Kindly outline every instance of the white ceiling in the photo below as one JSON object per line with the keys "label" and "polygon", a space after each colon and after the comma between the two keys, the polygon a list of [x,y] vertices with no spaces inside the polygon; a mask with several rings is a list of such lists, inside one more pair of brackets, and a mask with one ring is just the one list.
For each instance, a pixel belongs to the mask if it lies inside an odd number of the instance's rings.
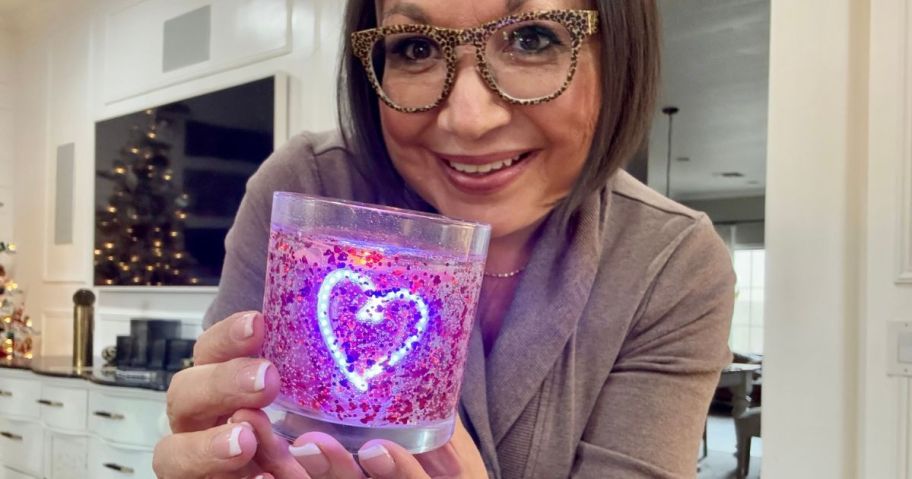
{"label": "white ceiling", "polygon": [[[672,196],[677,199],[713,198],[762,195],[765,189],[770,7],[769,0],[658,0],[664,21],[663,86],[650,140],[650,177],[658,173],[664,182],[668,137],[668,117],[660,112],[663,106],[673,105],[681,110],[674,118],[671,152],[672,161],[671,186]],[[718,175],[724,172],[740,172],[744,178],[725,178]],[[678,161],[683,157],[691,161]]]}

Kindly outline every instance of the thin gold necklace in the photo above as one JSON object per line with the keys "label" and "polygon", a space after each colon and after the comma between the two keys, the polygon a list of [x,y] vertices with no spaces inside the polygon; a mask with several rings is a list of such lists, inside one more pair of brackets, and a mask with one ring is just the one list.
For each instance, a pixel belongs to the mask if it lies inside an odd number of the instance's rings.
{"label": "thin gold necklace", "polygon": [[523,267],[516,270],[504,273],[490,273],[486,271],[482,274],[486,277],[505,279],[514,277],[518,275],[524,271],[526,267]]}

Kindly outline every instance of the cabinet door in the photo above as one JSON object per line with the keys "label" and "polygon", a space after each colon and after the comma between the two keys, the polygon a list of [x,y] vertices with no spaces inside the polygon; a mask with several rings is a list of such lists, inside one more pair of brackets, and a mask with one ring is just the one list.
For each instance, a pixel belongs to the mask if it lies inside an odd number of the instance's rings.
{"label": "cabinet door", "polygon": [[83,479],[87,477],[86,459],[88,446],[87,438],[80,436],[72,436],[48,432],[46,436],[46,467],[47,479]]}
{"label": "cabinet door", "polygon": [[41,392],[41,397],[36,401],[40,406],[41,419],[47,425],[53,428],[78,432],[86,430],[87,391],[83,388],[52,386],[44,383]]}
{"label": "cabinet door", "polygon": [[89,398],[89,414],[88,423],[90,431],[113,443],[136,445],[152,448],[167,431],[162,431],[161,423],[167,424],[164,402],[158,401],[112,395],[97,391],[91,391]]}
{"label": "cabinet door", "polygon": [[152,463],[153,451],[140,448],[128,448],[112,445],[99,438],[91,438],[88,457],[88,477],[95,479],[155,479],[155,475],[152,469]]}
{"label": "cabinet door", "polygon": [[37,401],[40,395],[41,382],[33,380],[20,378],[15,378],[0,376],[0,411],[7,415],[25,418],[39,418],[39,405]]}
{"label": "cabinet door", "polygon": [[0,462],[6,466],[30,473],[38,476],[42,475],[44,432],[41,424],[29,421],[20,421],[0,416]]}

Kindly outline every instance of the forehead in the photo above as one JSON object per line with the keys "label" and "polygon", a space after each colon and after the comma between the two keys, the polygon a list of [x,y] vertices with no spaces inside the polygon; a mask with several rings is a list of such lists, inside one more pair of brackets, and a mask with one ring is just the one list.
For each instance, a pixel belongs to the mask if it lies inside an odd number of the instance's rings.
{"label": "forehead", "polygon": [[576,9],[592,8],[592,0],[467,0],[463,1],[441,0],[375,0],[375,4],[381,24],[421,23],[450,28],[470,28],[511,14],[545,10]]}

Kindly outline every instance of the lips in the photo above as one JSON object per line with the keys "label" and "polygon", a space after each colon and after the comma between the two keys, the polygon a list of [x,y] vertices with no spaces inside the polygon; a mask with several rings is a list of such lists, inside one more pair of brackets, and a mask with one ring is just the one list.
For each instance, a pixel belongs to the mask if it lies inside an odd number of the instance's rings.
{"label": "lips", "polygon": [[491,192],[505,187],[521,174],[529,161],[536,155],[537,151],[513,151],[495,154],[472,156],[437,155],[446,176],[454,186],[466,192],[473,193],[480,193]]}

